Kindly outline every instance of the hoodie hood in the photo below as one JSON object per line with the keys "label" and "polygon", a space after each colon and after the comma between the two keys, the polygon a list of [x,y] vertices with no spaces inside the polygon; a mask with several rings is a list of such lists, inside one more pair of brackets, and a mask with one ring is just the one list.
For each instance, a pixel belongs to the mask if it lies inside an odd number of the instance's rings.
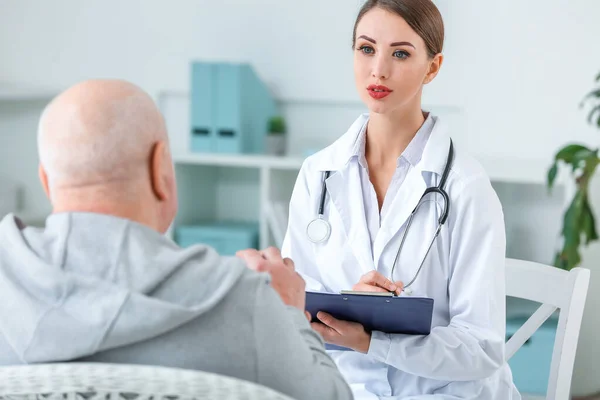
{"label": "hoodie hood", "polygon": [[105,215],[86,213],[64,213],[51,215],[47,220],[45,229],[27,227],[11,213],[0,222],[0,332],[24,364],[72,360],[106,350],[153,338],[176,328],[209,311],[227,295],[246,270],[241,260],[231,257],[221,257],[208,247],[198,245],[183,250],[169,239],[149,228],[131,221]]}

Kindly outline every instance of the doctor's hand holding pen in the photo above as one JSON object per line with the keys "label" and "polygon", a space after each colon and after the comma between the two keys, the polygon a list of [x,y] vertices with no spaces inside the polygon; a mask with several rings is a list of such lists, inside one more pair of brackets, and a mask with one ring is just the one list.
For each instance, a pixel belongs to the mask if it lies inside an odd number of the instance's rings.
{"label": "doctor's hand holding pen", "polygon": [[403,289],[403,282],[399,281],[393,282],[388,279],[378,272],[374,270],[362,276],[357,284],[353,286],[352,291],[375,292],[391,292],[396,295],[400,295]]}
{"label": "doctor's hand holding pen", "polygon": [[271,247],[263,251],[252,249],[243,250],[236,253],[236,256],[244,260],[249,268],[258,272],[266,272],[270,274],[271,278],[271,286],[279,295],[285,304],[297,308],[304,313],[310,323],[311,317],[309,313],[305,311],[306,296],[305,289],[306,284],[304,280],[295,270],[295,266],[292,260],[288,258],[283,258],[280,251],[277,248]]}
{"label": "doctor's hand holding pen", "polygon": [[[320,312],[316,315],[320,322],[315,322],[311,324],[314,330],[321,334],[326,343],[332,344],[352,349],[358,352],[368,353],[371,339],[371,333],[366,331],[362,325],[357,323],[339,320],[324,312]],[[372,271],[362,276],[357,284],[353,286],[352,291],[371,292],[392,292],[399,296],[403,289],[403,283],[399,281],[394,283],[376,271]]]}

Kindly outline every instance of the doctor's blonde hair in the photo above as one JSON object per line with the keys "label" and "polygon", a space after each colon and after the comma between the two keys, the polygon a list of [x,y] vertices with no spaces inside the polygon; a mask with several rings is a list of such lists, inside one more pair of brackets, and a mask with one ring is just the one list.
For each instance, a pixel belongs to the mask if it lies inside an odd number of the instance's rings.
{"label": "doctor's blonde hair", "polygon": [[362,7],[359,12],[354,26],[352,44],[355,47],[357,26],[366,13],[375,8],[379,8],[398,15],[404,19],[407,23],[425,42],[428,52],[429,57],[433,57],[442,52],[444,41],[444,25],[442,16],[435,4],[430,0],[368,0]]}

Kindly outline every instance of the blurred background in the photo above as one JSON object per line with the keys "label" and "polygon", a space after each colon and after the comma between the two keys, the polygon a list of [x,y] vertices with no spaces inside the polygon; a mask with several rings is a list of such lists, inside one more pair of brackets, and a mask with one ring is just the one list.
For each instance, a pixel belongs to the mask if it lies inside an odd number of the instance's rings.
{"label": "blurred background", "polygon": [[[362,0],[222,0],[128,1],[106,0],[0,0],[0,214],[15,212],[32,225],[41,225],[51,209],[37,181],[36,123],[44,106],[60,91],[81,80],[92,78],[118,78],[134,82],[152,95],[165,115],[178,174],[180,212],[169,234],[183,246],[200,241],[212,244],[224,254],[242,248],[281,244],[287,220],[287,205],[302,159],[339,138],[359,114],[366,111],[354,88],[351,41],[352,27]],[[600,120],[587,118],[595,103],[580,104],[586,95],[598,88],[596,78],[600,72],[600,2],[596,0],[451,0],[437,0],[446,25],[445,63],[437,79],[425,89],[424,108],[448,120],[455,143],[475,156],[486,169],[503,204],[507,227],[508,256],[551,264],[563,246],[562,232],[565,212],[580,189],[565,165],[573,161],[563,153],[552,192],[547,187],[548,171],[561,147],[575,142],[595,150],[600,140]],[[600,245],[595,241],[577,248],[582,258],[576,264],[593,270],[574,372],[573,394],[584,396],[600,391],[600,312]],[[542,395],[552,343],[540,338],[540,351],[519,359],[513,369],[522,391]],[[590,170],[589,195],[591,218],[600,210],[600,184]],[[508,302],[509,319],[521,315],[528,305]]]}

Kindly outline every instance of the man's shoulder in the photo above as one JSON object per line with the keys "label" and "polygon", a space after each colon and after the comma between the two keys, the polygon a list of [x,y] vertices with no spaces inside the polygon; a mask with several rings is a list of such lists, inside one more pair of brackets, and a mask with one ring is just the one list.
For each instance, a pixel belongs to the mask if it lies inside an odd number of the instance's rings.
{"label": "man's shoulder", "polygon": [[270,275],[267,273],[257,272],[248,268],[242,260],[232,257],[222,257],[223,261],[222,262],[225,267],[236,271],[239,275],[239,279],[236,285],[232,288],[231,295],[232,300],[241,301],[249,307],[255,307],[256,296],[266,287],[270,285]]}
{"label": "man's shoulder", "polygon": [[239,299],[238,293],[244,297],[247,302],[252,301],[259,290],[270,284],[270,276],[266,273],[259,273],[252,270],[247,267],[243,260],[237,257],[219,255],[213,248],[202,246],[204,249],[188,259],[186,269],[190,270],[196,277],[195,279],[200,280],[205,284],[214,289],[221,287],[227,292],[223,294],[224,299]]}

